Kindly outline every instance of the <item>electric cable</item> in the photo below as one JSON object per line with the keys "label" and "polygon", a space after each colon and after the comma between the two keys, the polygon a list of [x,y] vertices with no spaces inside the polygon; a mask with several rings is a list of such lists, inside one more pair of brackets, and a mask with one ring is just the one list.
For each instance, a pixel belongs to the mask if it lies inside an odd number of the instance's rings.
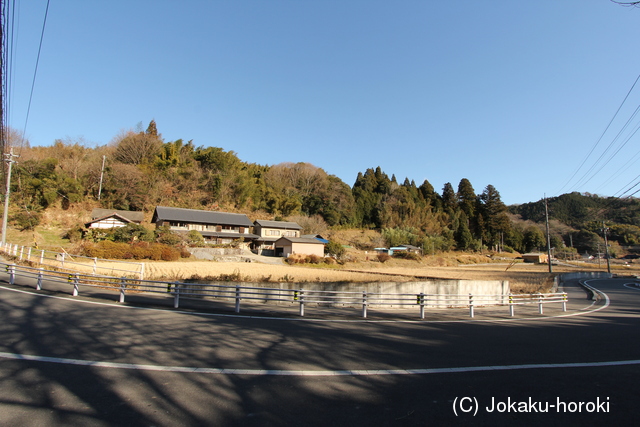
{"label": "electric cable", "polygon": [[39,45],[34,72],[28,104],[26,115],[25,122],[23,130],[20,150],[22,150],[22,146],[24,145],[24,136],[26,135],[26,131],[32,102],[37,74],[41,53],[44,37],[45,31],[49,8],[50,0],[47,0],[47,2],[40,39]]}
{"label": "electric cable", "polygon": [[568,186],[585,164],[601,141],[622,108],[626,102],[629,96],[635,87],[637,83],[640,79],[640,74],[639,74],[613,116],[600,136],[587,155],[578,167],[571,176],[565,183],[556,193],[557,195]]}

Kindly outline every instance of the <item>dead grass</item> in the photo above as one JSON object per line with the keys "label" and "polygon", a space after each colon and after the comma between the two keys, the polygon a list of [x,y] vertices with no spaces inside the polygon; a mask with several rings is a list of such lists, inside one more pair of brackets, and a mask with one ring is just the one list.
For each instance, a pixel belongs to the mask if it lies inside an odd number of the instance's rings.
{"label": "dead grass", "polygon": [[[146,277],[161,280],[181,280],[195,278],[202,278],[210,280],[236,280],[261,282],[350,282],[411,281],[433,279],[473,280],[508,280],[513,293],[525,293],[548,292],[552,285],[554,276],[559,273],[582,271],[606,271],[606,265],[585,264],[576,268],[561,266],[553,266],[553,273],[548,273],[548,265],[537,265],[505,260],[491,260],[485,256],[475,255],[454,254],[427,257],[421,262],[393,259],[383,264],[372,259],[348,263],[342,266],[304,265],[272,265],[257,263],[236,263],[201,261],[157,262],[146,262]],[[611,270],[620,274],[640,274],[640,267],[614,265]]]}
{"label": "dead grass", "polygon": [[[145,277],[154,280],[177,280],[205,278],[226,281],[235,276],[249,282],[372,282],[381,281],[380,275],[374,273],[346,271],[342,269],[263,264],[259,263],[201,261],[183,262],[145,262]],[[383,280],[392,281],[407,281],[416,280],[412,277],[400,275],[390,275]]]}

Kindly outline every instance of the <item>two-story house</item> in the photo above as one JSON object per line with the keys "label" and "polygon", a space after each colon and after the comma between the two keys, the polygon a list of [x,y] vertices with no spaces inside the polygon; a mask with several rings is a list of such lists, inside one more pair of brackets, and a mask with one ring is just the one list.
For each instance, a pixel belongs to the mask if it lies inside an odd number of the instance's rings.
{"label": "two-story house", "polygon": [[296,238],[300,237],[302,227],[294,222],[260,220],[256,220],[253,224],[254,228],[254,232],[258,237],[252,242],[252,249],[259,254],[274,255],[274,243],[282,237],[289,237]]}
{"label": "two-story house", "polygon": [[242,214],[220,212],[190,209],[157,206],[152,217],[152,223],[156,223],[156,227],[168,226],[172,231],[183,232],[187,233],[192,230],[198,231],[208,243],[225,244],[231,243],[235,240],[242,239],[248,243],[259,237],[251,232],[252,223],[246,215]]}

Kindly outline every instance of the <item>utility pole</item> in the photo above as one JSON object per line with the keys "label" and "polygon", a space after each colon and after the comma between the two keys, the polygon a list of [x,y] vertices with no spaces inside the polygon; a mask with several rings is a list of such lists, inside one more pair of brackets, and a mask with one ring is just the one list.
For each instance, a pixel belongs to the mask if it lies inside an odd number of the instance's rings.
{"label": "utility pole", "polygon": [[97,199],[100,200],[101,196],[102,187],[104,171],[106,157],[104,154],[102,157],[102,165],[100,177],[99,186],[99,190]]}
{"label": "utility pole", "polygon": [[13,150],[11,147],[10,153],[5,153],[5,160],[8,164],[7,176],[6,183],[6,189],[5,196],[3,217],[2,228],[2,236],[1,243],[3,247],[6,242],[6,235],[8,216],[9,205],[10,187],[11,178],[12,164],[16,162],[13,158],[18,156],[13,154]]}
{"label": "utility pole", "polygon": [[609,254],[608,245],[607,234],[609,229],[606,227],[604,221],[603,222],[603,229],[605,249],[605,254],[607,265],[607,269],[608,273],[611,273],[610,257]]}
{"label": "utility pole", "polygon": [[552,257],[551,252],[550,231],[549,226],[548,207],[546,195],[545,196],[545,211],[546,227],[547,241],[548,261],[549,269],[549,273],[552,273]]}

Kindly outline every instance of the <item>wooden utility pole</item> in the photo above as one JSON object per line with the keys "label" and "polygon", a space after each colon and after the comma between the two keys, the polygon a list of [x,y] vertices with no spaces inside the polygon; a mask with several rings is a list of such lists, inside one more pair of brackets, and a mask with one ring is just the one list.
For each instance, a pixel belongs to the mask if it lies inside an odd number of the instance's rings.
{"label": "wooden utility pole", "polygon": [[99,186],[98,197],[96,198],[100,201],[102,188],[104,171],[106,157],[104,154],[102,157],[102,165],[100,177]]}
{"label": "wooden utility pole", "polygon": [[607,265],[607,269],[608,273],[611,273],[610,257],[609,254],[608,245],[607,234],[609,229],[606,227],[604,221],[603,222],[603,229],[605,249],[605,254]]}
{"label": "wooden utility pole", "polygon": [[546,229],[547,239],[548,259],[549,273],[552,273],[552,261],[551,252],[550,231],[549,224],[548,209],[548,205],[546,195],[545,196],[545,209]]}
{"label": "wooden utility pole", "polygon": [[10,153],[5,154],[5,160],[8,164],[6,184],[6,189],[5,196],[3,217],[2,228],[2,234],[1,243],[3,247],[6,242],[6,235],[8,216],[9,204],[10,186],[11,178],[12,164],[16,162],[13,158],[18,156],[13,154],[13,149],[11,149]]}

